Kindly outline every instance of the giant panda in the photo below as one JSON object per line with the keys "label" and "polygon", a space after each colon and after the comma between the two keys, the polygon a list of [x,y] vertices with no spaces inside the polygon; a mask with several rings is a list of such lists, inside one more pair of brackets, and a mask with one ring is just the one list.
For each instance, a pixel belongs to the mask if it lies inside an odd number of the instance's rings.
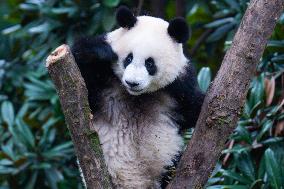
{"label": "giant panda", "polygon": [[183,52],[183,44],[189,39],[189,30],[185,20],[181,18],[176,18],[168,22],[162,19],[149,16],[141,16],[135,17],[127,7],[121,7],[117,10],[116,18],[119,28],[111,32],[95,37],[84,37],[76,41],[72,48],[72,52],[87,86],[89,102],[94,118],[94,126],[98,134],[109,173],[116,188],[127,188],[144,189],[152,188],[156,189],[166,187],[163,178],[167,173],[167,168],[172,166],[177,160],[184,147],[184,142],[182,136],[182,131],[195,125],[200,111],[204,96],[198,87],[196,75],[193,66]]}

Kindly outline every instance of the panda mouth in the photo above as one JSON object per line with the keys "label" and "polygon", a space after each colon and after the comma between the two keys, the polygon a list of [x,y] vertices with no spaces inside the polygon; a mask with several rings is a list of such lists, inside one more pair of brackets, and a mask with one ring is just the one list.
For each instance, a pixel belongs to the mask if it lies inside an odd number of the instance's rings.
{"label": "panda mouth", "polygon": [[140,92],[144,89],[137,89],[127,88],[132,92]]}

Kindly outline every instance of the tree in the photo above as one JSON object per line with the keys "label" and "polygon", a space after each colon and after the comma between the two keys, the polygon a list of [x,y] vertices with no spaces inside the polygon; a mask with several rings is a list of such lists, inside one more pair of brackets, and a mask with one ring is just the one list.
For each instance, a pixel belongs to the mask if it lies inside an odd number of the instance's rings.
{"label": "tree", "polygon": [[[178,166],[177,175],[174,180],[170,183],[169,188],[202,188],[210,175],[229,135],[235,127],[237,121],[247,93],[249,83],[256,69],[257,64],[264,50],[267,40],[273,31],[276,22],[284,8],[284,2],[281,0],[252,0],[242,20],[241,24],[230,49],[226,54],[221,67],[216,78],[210,87],[206,96],[198,122],[193,137]],[[83,129],[82,124],[91,122],[91,116],[88,105],[85,85],[79,73],[73,58],[67,46],[60,46],[47,60],[47,67],[56,86],[65,115],[66,121],[69,126],[77,154],[83,170],[88,188],[95,188],[99,186],[110,189],[111,185],[103,161],[99,143],[94,141],[98,141],[97,136],[93,136],[91,126],[87,131]],[[81,118],[75,118],[71,115],[79,115],[79,110],[83,110]],[[100,153],[94,153],[94,150]],[[81,145],[85,145],[83,149]]]}

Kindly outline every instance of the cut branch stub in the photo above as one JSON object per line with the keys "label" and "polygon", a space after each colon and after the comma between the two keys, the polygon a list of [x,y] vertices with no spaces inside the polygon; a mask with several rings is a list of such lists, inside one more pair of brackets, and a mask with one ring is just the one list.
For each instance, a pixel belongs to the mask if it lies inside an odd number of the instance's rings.
{"label": "cut branch stub", "polygon": [[69,47],[66,45],[62,45],[49,55],[46,61],[46,66],[57,91],[66,122],[69,129],[77,157],[80,163],[80,166],[86,182],[87,188],[91,189],[104,188],[112,188],[112,183],[105,164],[102,149],[97,135],[92,131],[92,115],[89,107],[88,98],[88,94],[86,86]]}

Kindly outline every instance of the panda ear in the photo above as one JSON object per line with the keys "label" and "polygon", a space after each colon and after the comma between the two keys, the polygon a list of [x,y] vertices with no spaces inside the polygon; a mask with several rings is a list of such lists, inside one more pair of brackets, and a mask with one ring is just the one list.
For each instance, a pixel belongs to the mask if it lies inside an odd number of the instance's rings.
{"label": "panda ear", "polygon": [[184,43],[189,39],[190,31],[188,26],[184,18],[180,17],[174,19],[169,22],[168,30],[168,34],[177,42],[180,43]]}
{"label": "panda ear", "polygon": [[124,6],[120,6],[117,10],[116,14],[116,18],[117,22],[121,27],[129,29],[133,27],[137,21],[137,19],[128,7]]}

